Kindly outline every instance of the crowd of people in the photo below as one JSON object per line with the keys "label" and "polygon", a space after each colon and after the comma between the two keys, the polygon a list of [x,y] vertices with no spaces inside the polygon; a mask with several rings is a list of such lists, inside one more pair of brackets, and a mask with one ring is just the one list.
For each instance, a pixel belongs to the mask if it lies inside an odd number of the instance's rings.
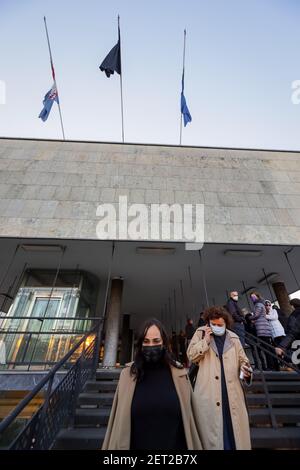
{"label": "crowd of people", "polygon": [[279,368],[277,359],[285,355],[295,339],[300,339],[300,299],[291,300],[294,310],[284,325],[281,319],[281,312],[268,300],[264,300],[258,292],[252,292],[250,296],[253,304],[253,312],[241,310],[238,304],[238,292],[230,292],[230,297],[225,306],[212,306],[201,313],[196,327],[192,319],[188,319],[185,329],[177,335],[175,331],[170,338],[161,322],[156,319],[149,320],[142,326],[136,345],[134,361],[126,365],[122,371],[116,391],[102,450],[240,450],[251,449],[249,421],[245,399],[244,386],[251,385],[253,369],[245,350],[249,344],[255,349],[255,343],[250,339],[255,337],[266,353],[254,359],[261,362],[260,367],[273,370]]}
{"label": "crowd of people", "polygon": [[[294,312],[289,317],[283,313],[281,309],[274,303],[267,299],[263,299],[260,293],[254,291],[249,295],[253,305],[253,311],[239,307],[239,295],[237,291],[231,291],[226,304],[222,306],[231,315],[231,330],[237,334],[244,349],[249,348],[252,352],[252,357],[254,368],[265,370],[280,370],[280,358],[284,358],[288,363],[292,354],[291,346],[295,339],[300,339],[300,299],[293,299],[289,302],[294,308]],[[205,322],[203,318],[203,312],[201,312],[196,326],[192,319],[188,317],[185,330],[181,330],[177,335],[175,331],[172,332],[171,341],[172,350],[175,358],[188,367],[189,363],[186,352],[190,341],[197,328],[205,326]]]}

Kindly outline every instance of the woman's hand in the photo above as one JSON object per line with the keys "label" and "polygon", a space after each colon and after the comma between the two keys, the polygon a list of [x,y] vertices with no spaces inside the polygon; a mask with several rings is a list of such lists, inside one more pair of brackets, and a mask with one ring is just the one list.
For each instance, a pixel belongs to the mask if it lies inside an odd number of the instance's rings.
{"label": "woman's hand", "polygon": [[280,349],[282,348],[277,347],[276,346],[275,351],[278,356],[283,356],[284,354],[284,350]]}
{"label": "woman's hand", "polygon": [[245,364],[244,363],[241,367],[241,369],[244,375],[244,378],[250,378],[251,376],[252,369],[248,366]]}
{"label": "woman's hand", "polygon": [[212,330],[209,326],[205,326],[204,329],[205,334],[204,338],[208,344],[210,343],[211,339]]}

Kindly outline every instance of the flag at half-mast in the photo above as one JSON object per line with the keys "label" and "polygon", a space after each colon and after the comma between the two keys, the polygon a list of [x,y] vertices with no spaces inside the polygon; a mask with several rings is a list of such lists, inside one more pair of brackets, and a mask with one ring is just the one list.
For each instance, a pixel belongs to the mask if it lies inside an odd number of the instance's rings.
{"label": "flag at half-mast", "polygon": [[44,97],[43,102],[43,108],[39,115],[39,119],[40,117],[44,122],[48,119],[52,106],[55,100],[59,105],[59,101],[57,89],[55,77],[55,73],[53,63],[51,59],[51,68],[52,72],[53,84],[51,88],[46,94]]}
{"label": "flag at half-mast", "polygon": [[183,117],[184,125],[185,126],[190,122],[192,121],[192,117],[188,108],[184,94],[184,71],[183,69],[182,78],[182,82],[181,101],[181,112]]}
{"label": "flag at half-mast", "polygon": [[102,72],[103,70],[108,78],[115,72],[121,75],[121,55],[120,34],[120,27],[118,24],[118,41],[116,45],[112,48],[103,61],[99,67]]}

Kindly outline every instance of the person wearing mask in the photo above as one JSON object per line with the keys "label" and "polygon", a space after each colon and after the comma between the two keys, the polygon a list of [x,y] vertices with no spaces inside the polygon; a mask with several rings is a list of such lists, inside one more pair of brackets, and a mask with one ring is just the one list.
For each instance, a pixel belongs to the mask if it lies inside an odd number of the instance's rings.
{"label": "person wearing mask", "polygon": [[286,335],[280,342],[276,348],[276,352],[278,356],[284,356],[287,350],[291,348],[295,340],[300,340],[300,299],[296,298],[290,300],[290,304],[294,307],[294,311],[289,316],[286,328]]}
{"label": "person wearing mask", "polygon": [[202,443],[205,450],[236,450],[251,449],[249,421],[241,379],[250,385],[252,377],[252,371],[248,360],[238,336],[230,329],[232,321],[230,314],[221,306],[214,306],[205,310],[204,315],[206,326],[197,329],[190,343],[187,353],[189,359],[199,366],[194,388],[194,398],[196,409],[196,415]]}
{"label": "person wearing mask", "polygon": [[[261,296],[258,292],[253,292],[249,295],[254,305],[254,312],[252,318],[255,326],[258,339],[263,342],[262,346],[268,351],[263,353],[260,347],[259,341],[257,349],[263,370],[278,370],[278,362],[272,354],[275,354],[275,351],[272,345],[272,332],[271,327],[268,320],[267,321],[265,303]],[[264,354],[265,356],[265,362],[264,359]],[[270,352],[271,354],[267,353]]]}
{"label": "person wearing mask", "polygon": [[192,400],[192,390],[186,371],[181,364],[175,361],[171,355],[167,333],[161,322],[155,319],[151,319],[144,323],[138,337],[134,362],[126,365],[122,371],[114,398],[111,412],[102,450],[201,450],[202,446],[194,415]]}
{"label": "person wearing mask", "polygon": [[245,324],[244,326],[245,321],[244,316],[238,304],[238,293],[237,291],[233,291],[231,292],[230,293],[230,297],[228,301],[227,300],[226,308],[230,313],[233,319],[233,323],[232,330],[238,335],[240,340],[243,347],[245,347]]}
{"label": "person wearing mask", "polygon": [[272,308],[272,306],[271,301],[267,300],[265,300],[266,316],[267,320],[268,320],[271,327],[272,338],[275,345],[277,347],[285,335],[285,332],[283,327],[278,318],[278,314],[276,310]]}

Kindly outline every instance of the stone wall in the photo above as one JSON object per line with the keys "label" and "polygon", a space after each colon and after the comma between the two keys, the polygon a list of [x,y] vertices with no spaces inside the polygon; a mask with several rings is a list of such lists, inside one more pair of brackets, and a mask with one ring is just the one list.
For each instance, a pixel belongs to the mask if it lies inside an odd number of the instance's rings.
{"label": "stone wall", "polygon": [[1,138],[0,143],[0,237],[27,237],[96,239],[96,225],[99,219],[96,215],[96,209],[99,204],[109,202],[116,204],[120,195],[127,195],[129,203],[205,203],[205,241],[221,243],[278,244],[300,244],[300,152],[292,152],[205,148],[127,144],[71,142]]}

